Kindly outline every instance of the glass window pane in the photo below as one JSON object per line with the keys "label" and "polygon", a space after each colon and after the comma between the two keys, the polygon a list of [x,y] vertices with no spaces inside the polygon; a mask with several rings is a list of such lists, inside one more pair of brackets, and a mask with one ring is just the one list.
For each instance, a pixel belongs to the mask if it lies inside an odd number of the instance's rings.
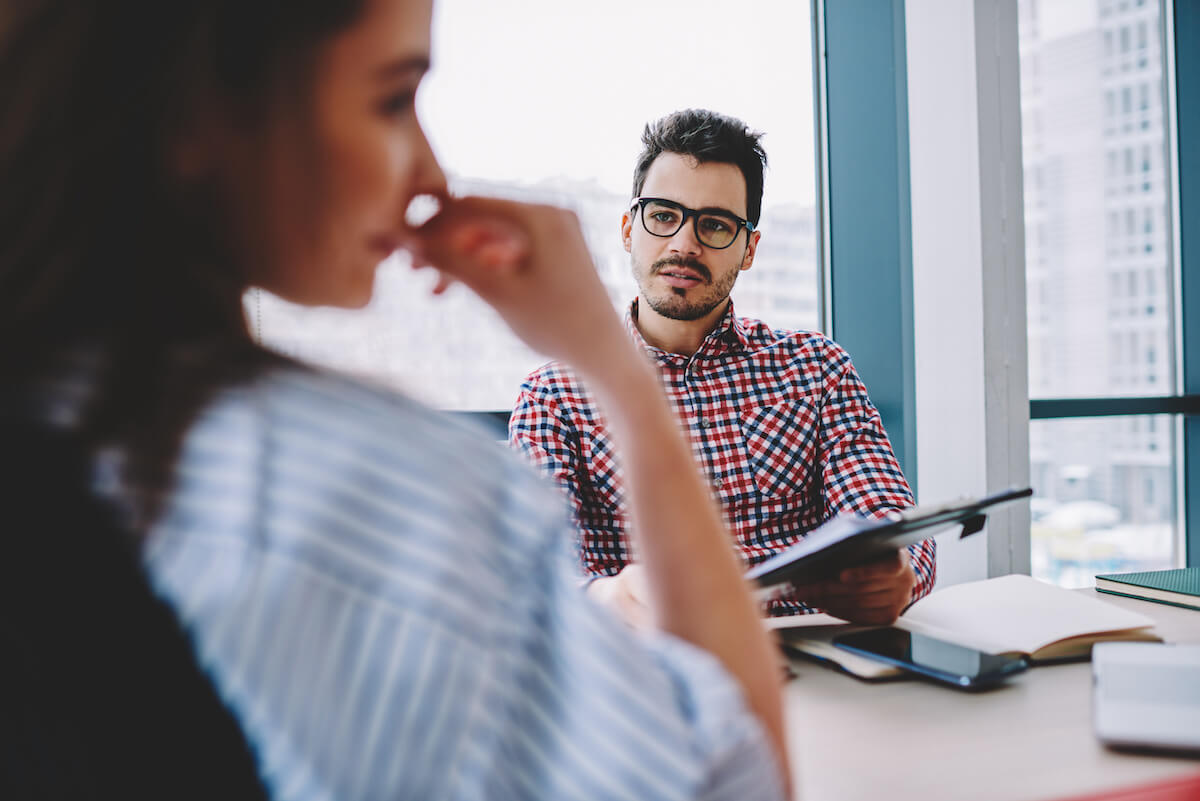
{"label": "glass window pane", "polygon": [[1031,421],[1031,474],[1035,495],[1032,501],[1032,572],[1034,577],[1069,587],[1094,587],[1094,576],[1099,573],[1164,569],[1183,565],[1176,495],[1178,468],[1176,445],[1178,420],[1177,416],[1133,416]]}
{"label": "glass window pane", "polygon": [[1158,3],[1105,5],[1077,0],[1028,0],[1020,4],[1020,61],[1041,64],[1039,71],[1022,69],[1023,154],[1025,175],[1038,174],[1038,181],[1024,183],[1027,285],[1047,290],[1028,294],[1029,386],[1032,398],[1172,395],[1176,380],[1172,332],[1173,272],[1166,221],[1169,207],[1164,105],[1165,87]]}
{"label": "glass window pane", "polygon": [[[636,293],[619,233],[628,198],[644,123],[679,109],[700,106],[736,116],[763,132],[768,157],[759,251],[752,269],[741,276],[733,293],[738,313],[759,317],[776,327],[813,328],[819,325],[811,61],[810,3],[779,0],[754,4],[752,35],[729,35],[731,7],[715,0],[647,4],[633,0],[580,4],[532,0],[515,5],[487,0],[440,0],[435,4],[434,67],[417,102],[426,130],[456,192],[502,196],[572,207],[579,215],[594,259],[614,303],[623,310]],[[444,408],[509,410],[524,375],[543,361],[513,338],[489,309],[460,286],[438,299],[428,297],[433,275],[411,272],[403,255],[395,255],[379,270],[373,303],[358,312],[301,309],[259,292],[248,293],[246,304],[251,326],[262,342],[284,353],[384,382]]]}

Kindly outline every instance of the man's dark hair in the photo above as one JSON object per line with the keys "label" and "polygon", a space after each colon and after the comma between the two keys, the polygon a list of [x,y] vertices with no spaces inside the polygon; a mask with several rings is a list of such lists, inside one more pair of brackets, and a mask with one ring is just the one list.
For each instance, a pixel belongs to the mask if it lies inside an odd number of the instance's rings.
{"label": "man's dark hair", "polygon": [[633,197],[640,196],[649,170],[655,159],[664,152],[689,156],[701,163],[729,163],[738,167],[745,178],[747,201],[747,217],[754,226],[758,224],[761,212],[764,169],[768,159],[759,141],[763,133],[753,131],[740,120],[708,110],[688,109],[673,113],[646,125],[642,135],[643,149],[634,168]]}

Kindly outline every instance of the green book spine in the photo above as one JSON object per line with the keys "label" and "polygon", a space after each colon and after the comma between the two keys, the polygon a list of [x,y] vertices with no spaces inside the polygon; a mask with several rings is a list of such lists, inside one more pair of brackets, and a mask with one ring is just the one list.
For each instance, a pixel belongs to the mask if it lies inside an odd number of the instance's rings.
{"label": "green book spine", "polygon": [[1200,567],[1178,569],[1103,575],[1096,576],[1096,578],[1129,585],[1200,597]]}
{"label": "green book spine", "polygon": [[1200,567],[1103,575],[1095,576],[1098,591],[1187,608],[1200,609]]}
{"label": "green book spine", "polygon": [[1132,598],[1138,600],[1144,600],[1185,609],[1200,610],[1200,598],[1193,604],[1183,603],[1155,598],[1107,589],[1097,588],[1098,592],[1124,597]]}

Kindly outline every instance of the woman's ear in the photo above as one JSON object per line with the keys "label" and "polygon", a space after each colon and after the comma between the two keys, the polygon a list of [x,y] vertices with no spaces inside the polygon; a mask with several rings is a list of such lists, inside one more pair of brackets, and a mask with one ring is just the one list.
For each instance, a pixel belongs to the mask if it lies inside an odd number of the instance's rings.
{"label": "woman's ear", "polygon": [[210,175],[212,161],[203,142],[198,137],[191,135],[175,138],[171,144],[168,156],[169,162],[168,166],[172,175],[185,182],[192,182]]}
{"label": "woman's ear", "polygon": [[230,127],[220,114],[220,107],[210,95],[196,100],[194,107],[180,117],[169,140],[167,168],[174,177],[186,182],[210,177],[221,164],[222,152],[228,144]]}

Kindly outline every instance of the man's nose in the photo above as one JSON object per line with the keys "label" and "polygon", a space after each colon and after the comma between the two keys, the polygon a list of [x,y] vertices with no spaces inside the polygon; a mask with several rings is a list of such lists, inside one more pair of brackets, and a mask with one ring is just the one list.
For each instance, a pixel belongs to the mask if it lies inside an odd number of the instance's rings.
{"label": "man's nose", "polygon": [[695,234],[695,218],[689,218],[683,222],[680,228],[670,239],[669,247],[672,252],[692,256],[698,256],[702,251],[702,246]]}

